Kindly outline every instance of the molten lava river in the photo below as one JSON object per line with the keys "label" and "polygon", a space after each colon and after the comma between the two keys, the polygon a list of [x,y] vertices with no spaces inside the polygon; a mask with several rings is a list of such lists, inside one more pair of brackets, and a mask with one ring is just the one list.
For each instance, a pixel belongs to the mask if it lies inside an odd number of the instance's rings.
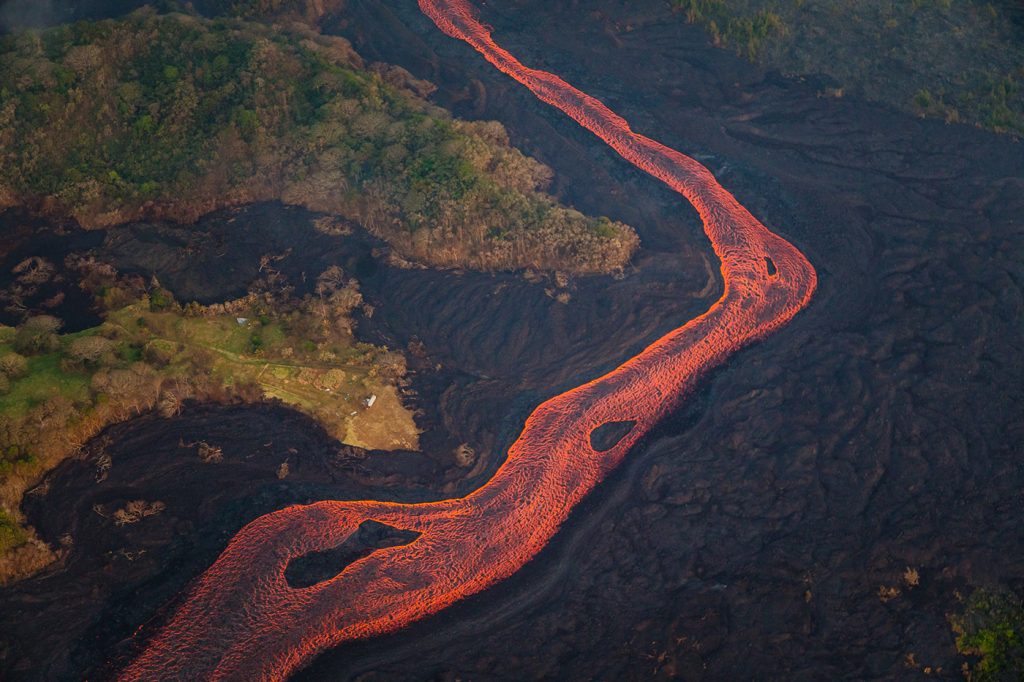
{"label": "molten lava river", "polygon": [[[696,208],[723,270],[724,294],[707,312],[668,334],[610,373],[542,403],[527,419],[505,462],[486,485],[463,498],[420,504],[362,501],[329,501],[289,507],[259,518],[244,527],[190,590],[181,606],[122,674],[123,679],[282,679],[324,650],[346,641],[394,631],[497,583],[520,569],[546,545],[577,503],[621,461],[632,446],[687,394],[703,375],[740,348],[784,325],[808,303],[816,287],[816,272],[799,250],[761,224],[697,161],[632,131],[626,121],[599,102],[552,74],[527,67],[495,43],[466,0],[418,0],[422,10],[444,33],[468,43],[494,66],[601,138],[625,159],[675,189]],[[291,560],[340,546],[368,520],[417,534],[411,542],[372,551],[327,580],[305,587],[292,587],[284,575]],[[598,450],[592,432],[608,423],[622,437],[610,447]]]}

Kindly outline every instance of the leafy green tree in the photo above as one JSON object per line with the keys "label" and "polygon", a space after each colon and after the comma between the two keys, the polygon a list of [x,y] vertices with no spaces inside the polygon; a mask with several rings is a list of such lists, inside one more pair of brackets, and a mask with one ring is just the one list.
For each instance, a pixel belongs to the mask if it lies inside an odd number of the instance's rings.
{"label": "leafy green tree", "polygon": [[983,589],[975,591],[967,601],[963,614],[951,617],[951,623],[957,635],[957,647],[961,653],[978,658],[969,669],[968,677],[973,682],[999,682],[1024,679],[1024,604],[1016,594],[1004,589]]}

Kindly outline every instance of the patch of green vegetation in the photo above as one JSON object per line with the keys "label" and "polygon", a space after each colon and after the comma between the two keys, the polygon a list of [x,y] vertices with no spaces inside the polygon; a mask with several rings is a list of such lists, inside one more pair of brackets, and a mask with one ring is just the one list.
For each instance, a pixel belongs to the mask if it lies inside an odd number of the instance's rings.
{"label": "patch of green vegetation", "polygon": [[967,669],[967,678],[973,682],[994,682],[1024,679],[1024,604],[1018,596],[1007,590],[978,589],[967,600],[963,614],[949,618],[957,637],[957,648],[962,654],[977,658]]}
{"label": "patch of green vegetation", "polygon": [[692,23],[700,23],[706,26],[715,44],[732,48],[739,54],[752,61],[759,56],[766,40],[786,35],[787,29],[779,14],[769,9],[758,9],[749,14],[737,13],[726,0],[671,0],[673,6],[685,13],[688,21]]}
{"label": "patch of green vegetation", "polygon": [[[86,399],[88,394],[88,376],[78,372],[66,371],[61,362],[64,355],[62,351],[28,358],[26,374],[18,379],[8,379],[9,383],[7,391],[0,396],[0,414],[11,416],[23,416],[32,408],[57,395],[65,397],[73,402],[79,403]],[[0,345],[0,356],[9,350]]]}
{"label": "patch of green vegetation", "polygon": [[223,15],[259,18],[278,15],[286,12],[303,13],[313,4],[307,0],[214,0],[208,3],[209,9]]}
{"label": "patch of green vegetation", "polygon": [[855,93],[922,116],[954,122],[968,122],[994,131],[1024,134],[1024,23],[1020,5],[1009,0],[913,0],[909,3],[886,0],[860,0],[856,3],[831,0],[667,0],[692,23],[703,24],[716,44],[731,48],[744,57],[792,74],[825,74],[837,80],[840,86],[829,90],[834,93]]}
{"label": "patch of green vegetation", "polygon": [[[355,340],[350,314],[363,303],[356,283],[334,266],[317,278],[316,295],[299,299],[263,292],[226,304],[181,306],[169,292],[154,284],[146,289],[140,278],[120,278],[102,263],[83,275],[82,285],[103,301],[122,301],[116,308],[105,311],[102,325],[72,334],[60,334],[60,320],[44,315],[29,318],[16,328],[0,326],[0,583],[23,570],[35,570],[46,557],[36,542],[36,553],[18,558],[15,551],[31,538],[12,515],[26,489],[105,426],[152,409],[172,417],[188,399],[255,401],[276,398],[316,418],[330,434],[342,441],[368,448],[416,450],[419,434],[411,413],[400,403],[397,390],[406,373],[404,355]],[[366,400],[369,395],[377,396],[371,409]]]}
{"label": "patch of green vegetation", "polygon": [[[552,177],[549,169],[511,148],[501,124],[458,121],[423,98],[431,86],[394,67],[367,68],[346,41],[297,27],[288,29],[229,18],[207,20],[181,14],[161,15],[143,9],[123,19],[80,23],[0,37],[0,202],[33,204],[46,212],[71,215],[88,227],[101,227],[145,216],[190,220],[218,206],[272,198],[356,220],[392,244],[402,256],[430,264],[488,269],[530,267],[586,272],[612,270],[626,263],[638,244],[634,231],[624,224],[588,217],[559,204],[543,191]],[[506,236],[499,241],[488,237],[496,227]]]}
{"label": "patch of green vegetation", "polygon": [[0,509],[0,554],[10,551],[24,544],[28,540],[28,535],[24,529],[7,513]]}

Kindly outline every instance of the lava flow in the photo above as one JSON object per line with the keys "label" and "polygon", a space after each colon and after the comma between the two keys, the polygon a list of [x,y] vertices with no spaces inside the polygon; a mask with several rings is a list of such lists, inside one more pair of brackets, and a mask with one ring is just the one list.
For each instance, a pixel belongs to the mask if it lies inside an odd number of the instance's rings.
{"label": "lava flow", "polygon": [[[722,297],[704,314],[663,337],[610,373],[542,403],[527,419],[505,462],[487,484],[466,497],[433,503],[409,504],[369,501],[329,501],[288,508],[260,517],[242,529],[192,588],[186,600],[123,675],[123,679],[281,679],[325,649],[345,641],[394,631],[514,574],[546,545],[577,503],[618,464],[633,445],[688,393],[702,376],[738,349],[782,326],[809,302],[816,285],[816,271],[796,248],[761,224],[697,161],[630,130],[627,122],[596,100],[549,73],[528,68],[495,43],[466,0],[419,0],[421,9],[448,35],[467,42],[492,64],[595,134],[631,163],[677,190],[697,209],[721,266],[725,285]],[[368,520],[419,534],[406,544],[379,549],[355,561],[329,579],[307,587],[291,587],[285,575],[290,561],[344,544]],[[591,437],[595,429],[610,423],[630,429],[608,448],[596,449]]]}

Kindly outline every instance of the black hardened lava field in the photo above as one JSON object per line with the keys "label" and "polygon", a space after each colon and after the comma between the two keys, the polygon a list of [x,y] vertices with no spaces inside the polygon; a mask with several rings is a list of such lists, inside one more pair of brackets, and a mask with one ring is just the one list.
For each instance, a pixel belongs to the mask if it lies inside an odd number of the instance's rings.
{"label": "black hardened lava field", "polygon": [[1017,680],[1024,676],[1024,59],[1024,11],[1018,3],[797,0],[386,0],[0,1],[0,680],[891,680]]}

